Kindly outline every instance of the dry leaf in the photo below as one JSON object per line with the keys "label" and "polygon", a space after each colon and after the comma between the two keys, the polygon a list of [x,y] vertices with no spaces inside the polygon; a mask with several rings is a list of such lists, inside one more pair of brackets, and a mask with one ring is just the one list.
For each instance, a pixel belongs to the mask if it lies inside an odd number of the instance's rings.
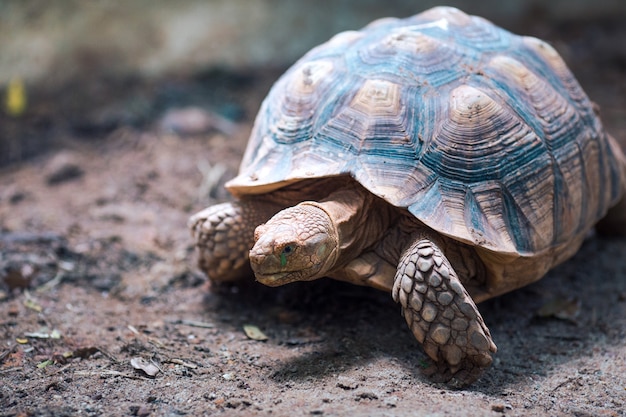
{"label": "dry leaf", "polygon": [[42,369],[43,369],[50,365],[54,364],[54,361],[50,359],[45,361],[44,361],[38,364],[37,363],[37,368]]}
{"label": "dry leaf", "polygon": [[77,357],[85,359],[88,358],[98,352],[100,350],[96,347],[91,346],[87,346],[85,347],[80,347],[76,349],[72,352],[71,353],[73,357]]}
{"label": "dry leaf", "polygon": [[5,97],[5,111],[11,116],[20,116],[26,110],[27,104],[27,100],[26,89],[21,78],[17,77],[11,79],[6,90]]}
{"label": "dry leaf", "polygon": [[39,313],[43,311],[43,308],[35,301],[31,299],[25,299],[23,302],[24,306]]}
{"label": "dry leaf", "polygon": [[149,376],[154,376],[160,372],[160,369],[154,364],[140,357],[136,357],[129,360],[132,367],[136,369],[141,370]]}
{"label": "dry leaf", "polygon": [[60,339],[61,337],[61,333],[56,329],[54,329],[50,332],[48,332],[46,328],[42,328],[39,332],[34,332],[24,333],[24,336],[31,338],[48,339]]}
{"label": "dry leaf", "polygon": [[566,299],[557,297],[545,303],[537,312],[537,316],[545,318],[548,317],[553,317],[564,320],[575,321],[580,314],[581,304],[580,300],[575,298],[570,298]]}
{"label": "dry leaf", "polygon": [[251,340],[264,341],[268,339],[268,338],[257,326],[248,324],[243,326],[244,331],[248,338],[253,339]]}
{"label": "dry leaf", "polygon": [[177,320],[172,323],[175,324],[180,324],[187,325],[192,327],[207,328],[214,328],[215,326],[213,323],[205,322],[190,320],[186,320],[182,319],[184,320]]}
{"label": "dry leaf", "polygon": [[187,362],[184,361],[180,359],[174,358],[168,360],[170,361],[168,362],[176,364],[192,369],[196,369],[198,366],[194,364]]}

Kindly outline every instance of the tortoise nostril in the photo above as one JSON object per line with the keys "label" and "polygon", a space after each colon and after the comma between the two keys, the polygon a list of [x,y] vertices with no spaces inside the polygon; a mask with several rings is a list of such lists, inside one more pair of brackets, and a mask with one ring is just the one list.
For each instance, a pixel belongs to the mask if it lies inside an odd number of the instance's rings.
{"label": "tortoise nostril", "polygon": [[254,249],[250,251],[249,256],[250,262],[253,264],[261,265],[265,260],[266,259],[266,255],[257,251],[254,250]]}

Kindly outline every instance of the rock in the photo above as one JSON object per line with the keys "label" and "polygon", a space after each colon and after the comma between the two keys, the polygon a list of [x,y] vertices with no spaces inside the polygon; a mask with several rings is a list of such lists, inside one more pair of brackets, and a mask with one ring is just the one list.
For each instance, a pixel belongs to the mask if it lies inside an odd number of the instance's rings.
{"label": "rock", "polygon": [[56,185],[73,180],[75,180],[82,177],[84,173],[78,162],[78,155],[72,152],[66,151],[57,154],[48,164],[45,170],[45,180],[47,184],[51,186]]}
{"label": "rock", "polygon": [[226,135],[232,135],[236,128],[236,124],[221,116],[197,107],[190,107],[186,108],[169,110],[163,117],[161,121],[161,127],[163,130],[185,136],[198,135],[207,133],[211,131],[218,131]]}

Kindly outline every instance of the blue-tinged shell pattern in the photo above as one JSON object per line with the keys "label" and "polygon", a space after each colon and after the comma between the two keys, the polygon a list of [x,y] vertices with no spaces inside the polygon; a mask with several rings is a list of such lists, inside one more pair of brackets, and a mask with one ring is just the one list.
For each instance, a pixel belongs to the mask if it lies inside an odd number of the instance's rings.
{"label": "blue-tinged shell pattern", "polygon": [[236,195],[264,193],[298,180],[347,174],[394,206],[406,209],[425,225],[449,237],[499,254],[530,256],[552,249],[586,233],[620,196],[621,168],[615,154],[620,150],[604,130],[588,98],[553,47],[538,39],[514,35],[479,17],[469,16],[454,8],[438,7],[406,19],[381,19],[358,31],[343,32],[310,51],[277,81],[260,109],[238,176],[226,185]]}

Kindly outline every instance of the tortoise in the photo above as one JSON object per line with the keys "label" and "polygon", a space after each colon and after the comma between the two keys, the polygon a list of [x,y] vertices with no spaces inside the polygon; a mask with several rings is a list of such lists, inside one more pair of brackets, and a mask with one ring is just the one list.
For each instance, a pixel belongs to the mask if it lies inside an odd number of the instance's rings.
{"label": "tortoise", "polygon": [[238,175],[225,185],[237,200],[209,207],[191,217],[189,223],[199,251],[199,265],[212,281],[230,281],[255,275],[257,282],[270,286],[329,277],[386,291],[399,303],[409,328],[434,363],[439,377],[460,387],[474,382],[491,363],[497,348],[475,304],[534,282],[577,252],[591,228],[603,218],[607,230],[626,233],[626,160],[618,144],[605,132],[595,108],[557,52],[543,40],[511,34],[486,20],[449,7],[437,7],[405,19],[386,18],[375,21],[359,31],[342,32],[306,54],[277,81],[260,107]]}

